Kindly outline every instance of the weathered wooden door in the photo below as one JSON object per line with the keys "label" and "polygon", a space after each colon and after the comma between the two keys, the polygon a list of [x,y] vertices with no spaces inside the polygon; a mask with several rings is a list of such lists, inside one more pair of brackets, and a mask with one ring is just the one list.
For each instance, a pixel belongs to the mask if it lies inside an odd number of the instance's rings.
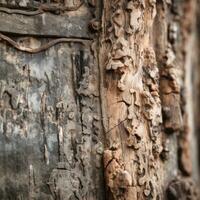
{"label": "weathered wooden door", "polygon": [[103,171],[101,157],[103,152],[100,108],[99,97],[98,67],[93,39],[89,29],[95,32],[95,22],[89,22],[100,14],[95,6],[101,7],[96,3],[82,0],[48,1],[37,0],[7,1],[1,0],[0,15],[0,90],[0,200],[22,200],[32,199],[43,200],[58,199],[62,200],[87,199],[103,199]]}
{"label": "weathered wooden door", "polygon": [[0,200],[155,200],[184,200],[189,199],[198,200],[199,162],[198,154],[199,124],[199,89],[200,77],[199,42],[198,13],[196,9],[199,4],[197,0],[0,0]]}

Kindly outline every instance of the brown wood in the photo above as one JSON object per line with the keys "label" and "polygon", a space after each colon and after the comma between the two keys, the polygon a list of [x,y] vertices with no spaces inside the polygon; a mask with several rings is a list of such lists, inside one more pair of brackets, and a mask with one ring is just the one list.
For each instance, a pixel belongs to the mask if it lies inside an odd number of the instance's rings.
{"label": "brown wood", "polygon": [[166,200],[199,200],[199,152],[199,98],[200,68],[199,51],[200,44],[198,0],[172,0],[112,0],[108,1],[98,0],[18,0],[8,1],[0,0],[0,200]]}

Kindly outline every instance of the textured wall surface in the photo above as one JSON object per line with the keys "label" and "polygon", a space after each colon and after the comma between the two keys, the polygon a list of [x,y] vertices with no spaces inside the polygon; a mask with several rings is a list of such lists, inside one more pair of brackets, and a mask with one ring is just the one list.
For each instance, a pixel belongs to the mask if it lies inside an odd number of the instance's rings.
{"label": "textured wall surface", "polygon": [[195,183],[198,179],[199,175],[197,132],[195,132],[194,117],[195,113],[193,99],[197,99],[199,95],[192,93],[195,91],[192,73],[198,73],[198,60],[193,58],[199,53],[192,50],[198,47],[195,19],[197,2],[193,1],[134,1],[120,0],[118,1],[104,1],[104,6],[100,60],[105,69],[102,73],[102,77],[105,77],[103,91],[103,104],[106,108],[103,113],[107,118],[104,122],[106,133],[106,139],[104,157],[105,176],[108,194],[108,199],[116,200],[149,199],[199,199]]}
{"label": "textured wall surface", "polygon": [[[99,70],[95,54],[94,44],[91,40],[88,25],[92,15],[95,15],[95,5],[86,4],[81,6],[80,10],[70,12],[66,15],[56,15],[51,13],[39,14],[31,13],[31,11],[6,8],[1,7],[2,20],[0,30],[11,33],[24,34],[28,36],[20,36],[13,37],[9,34],[1,34],[2,41],[0,45],[0,148],[0,200],[20,200],[35,199],[48,200],[52,199],[69,200],[104,199],[103,184],[103,170],[101,158],[103,151],[103,134],[101,126],[101,114],[99,96]],[[6,4],[18,6],[18,2],[11,1]],[[52,39],[48,36],[57,36]],[[27,12],[32,16],[26,16]],[[38,36],[32,38],[32,34]]]}
{"label": "textured wall surface", "polygon": [[[98,195],[98,187],[101,187],[102,174],[100,157],[103,150],[103,146],[101,142],[102,135],[99,121],[100,115],[97,68],[88,48],[89,42],[84,45],[80,44],[59,44],[43,52],[32,55],[16,51],[11,47],[1,44],[1,74],[0,78],[1,92],[1,106],[0,129],[1,135],[0,156],[1,162],[0,171],[1,175],[0,182],[1,188],[0,199],[28,199],[28,195],[37,199],[50,199],[54,197],[57,199],[93,199]],[[39,40],[29,41],[36,45],[39,44]]]}
{"label": "textured wall surface", "polygon": [[199,114],[199,55],[198,2],[194,0],[112,0],[108,1],[96,0],[12,0],[6,1],[0,0],[0,200],[161,200],[182,200],[187,199],[198,200],[199,166],[198,150],[199,128],[198,124]]}

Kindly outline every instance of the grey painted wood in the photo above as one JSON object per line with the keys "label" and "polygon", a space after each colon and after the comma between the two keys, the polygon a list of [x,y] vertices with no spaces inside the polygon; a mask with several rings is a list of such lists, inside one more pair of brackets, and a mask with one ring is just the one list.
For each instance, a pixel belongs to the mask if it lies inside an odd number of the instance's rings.
{"label": "grey painted wood", "polygon": [[103,175],[102,156],[103,150],[102,131],[100,117],[100,106],[98,90],[98,68],[90,50],[90,42],[85,46],[78,44],[71,45],[68,43],[58,44],[50,48],[45,51],[34,55],[18,51],[2,43],[0,46],[0,150],[0,199],[3,200],[33,199],[38,200],[71,200],[75,199],[100,200],[104,198],[103,193]]}
{"label": "grey painted wood", "polygon": [[2,12],[0,12],[0,31],[2,32],[6,32],[14,34],[32,35],[39,36],[47,36],[68,37],[85,38],[89,38],[91,37],[88,30],[88,22],[91,18],[91,14],[87,8],[83,8],[85,12],[80,12],[78,11],[73,14],[73,16],[67,15],[63,16],[50,14],[51,13],[46,13],[34,16],[26,16],[13,14],[9,14]]}

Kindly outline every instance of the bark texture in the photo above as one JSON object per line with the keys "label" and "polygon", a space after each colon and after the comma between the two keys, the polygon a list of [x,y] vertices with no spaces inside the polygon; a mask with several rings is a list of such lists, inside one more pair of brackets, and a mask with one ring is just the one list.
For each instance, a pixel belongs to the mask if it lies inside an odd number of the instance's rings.
{"label": "bark texture", "polygon": [[104,106],[108,108],[104,111],[107,118],[105,123],[106,131],[106,142],[104,154],[104,161],[105,175],[108,193],[108,199],[122,199],[126,200],[137,199],[199,199],[194,181],[198,179],[198,167],[197,155],[198,151],[194,121],[194,108],[193,99],[198,97],[191,91],[195,91],[193,78],[191,73],[198,73],[198,61],[193,50],[197,47],[196,22],[196,13],[197,1],[136,1],[118,0],[120,1],[104,1],[103,15],[102,42],[100,57],[101,66],[107,71],[103,73],[104,81]]}
{"label": "bark texture", "polygon": [[199,104],[200,62],[199,58],[200,36],[198,25],[199,13],[198,9],[199,2],[195,0],[109,0],[63,0],[0,0],[0,188],[0,199],[5,200],[147,200],[182,200],[187,199],[196,200],[200,199],[198,186],[199,180]]}

